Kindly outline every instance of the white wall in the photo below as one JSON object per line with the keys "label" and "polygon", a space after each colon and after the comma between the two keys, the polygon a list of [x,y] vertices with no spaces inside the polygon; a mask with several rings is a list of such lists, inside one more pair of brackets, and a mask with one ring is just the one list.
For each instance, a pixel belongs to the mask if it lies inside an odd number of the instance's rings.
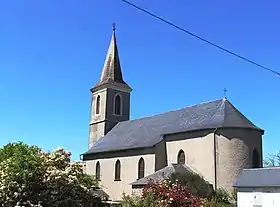
{"label": "white wall", "polygon": [[266,207],[280,207],[280,188],[261,188],[263,189],[258,188],[252,189],[254,188],[249,188],[247,189],[243,189],[242,191],[238,191],[237,195],[237,199],[238,207],[253,207],[257,206]]}
{"label": "white wall", "polygon": [[[124,157],[120,157],[101,159],[86,161],[86,173],[95,175],[96,165],[97,161],[101,162],[100,163],[100,168],[101,180],[100,184],[103,190],[109,195],[111,200],[121,200],[123,193],[130,194],[132,193],[132,187],[130,184],[138,179],[138,162],[141,157],[145,160],[145,176],[149,175],[155,172],[155,154],[146,154],[148,155]],[[115,163],[119,158],[121,165],[121,181],[115,181]]]}
{"label": "white wall", "polygon": [[[169,165],[173,163],[177,163],[177,158],[178,154],[181,149],[185,152],[185,163],[194,169],[204,177],[208,181],[211,183],[214,183],[214,168],[213,137],[213,133],[209,133],[204,136],[195,137],[198,135],[194,134],[195,138],[181,140],[175,141],[170,141],[166,142],[167,154],[167,161]],[[178,136],[184,136],[183,132],[182,134],[174,135],[174,140]],[[190,136],[189,134],[185,136]]]}

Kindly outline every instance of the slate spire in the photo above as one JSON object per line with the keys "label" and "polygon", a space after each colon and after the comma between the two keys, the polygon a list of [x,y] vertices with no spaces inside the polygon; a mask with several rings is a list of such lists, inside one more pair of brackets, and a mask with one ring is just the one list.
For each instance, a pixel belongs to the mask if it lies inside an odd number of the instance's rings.
{"label": "slate spire", "polygon": [[130,92],[132,91],[132,89],[123,79],[118,51],[118,49],[116,39],[115,24],[113,24],[113,31],[111,40],[102,71],[101,77],[99,82],[92,88],[91,89],[92,92],[97,91],[101,88],[106,86],[107,88],[108,84],[112,86],[113,85],[118,88]]}
{"label": "slate spire", "polygon": [[110,80],[116,82],[121,83],[125,83],[123,79],[122,74],[120,62],[118,52],[117,44],[116,39],[115,28],[115,24],[113,24],[113,32],[110,44],[105,61],[103,68],[101,77],[100,82],[106,82]]}

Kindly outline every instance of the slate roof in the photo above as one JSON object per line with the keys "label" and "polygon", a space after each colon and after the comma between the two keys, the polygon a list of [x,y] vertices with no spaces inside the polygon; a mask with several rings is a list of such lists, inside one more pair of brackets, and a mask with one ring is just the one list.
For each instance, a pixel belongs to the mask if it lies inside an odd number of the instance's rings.
{"label": "slate roof", "polygon": [[189,166],[180,164],[170,164],[170,165],[163,168],[159,170],[152,174],[138,180],[130,184],[133,185],[145,185],[149,183],[151,181],[156,182],[165,179],[169,178],[173,173],[182,173],[189,172],[195,174],[197,174],[197,172]]}
{"label": "slate roof", "polygon": [[115,29],[113,29],[113,32],[110,44],[105,61],[102,71],[101,79],[100,80],[93,88],[96,88],[101,85],[108,83],[114,83],[114,82],[122,84],[129,88],[130,88],[127,84],[123,79],[120,62],[120,58],[119,57],[117,44],[116,40]]}
{"label": "slate roof", "polygon": [[136,148],[151,147],[153,146],[162,140],[164,134],[205,129],[213,129],[219,127],[230,127],[249,128],[261,131],[263,134],[263,130],[256,126],[243,115],[226,99],[220,99],[214,101],[203,103],[173,111],[134,120],[120,122],[110,131],[103,137],[98,140],[84,155],[112,151],[116,151]]}
{"label": "slate roof", "polygon": [[234,185],[236,187],[242,188],[247,187],[280,187],[280,167],[270,167],[268,168],[264,168],[248,169],[244,169],[239,175]]}

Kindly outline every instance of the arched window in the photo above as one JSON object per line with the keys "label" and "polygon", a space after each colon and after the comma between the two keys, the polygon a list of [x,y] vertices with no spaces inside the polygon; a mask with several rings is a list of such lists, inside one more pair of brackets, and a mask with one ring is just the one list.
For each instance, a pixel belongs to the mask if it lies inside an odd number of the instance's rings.
{"label": "arched window", "polygon": [[120,181],[121,179],[120,180],[121,168],[121,164],[119,160],[117,160],[115,164],[115,181]]}
{"label": "arched window", "polygon": [[98,94],[96,101],[96,114],[99,114],[100,112],[100,97]]}
{"label": "arched window", "polygon": [[99,160],[96,164],[96,178],[99,182],[100,180],[100,165]]}
{"label": "arched window", "polygon": [[261,162],[260,155],[259,151],[255,148],[253,150],[253,155],[252,166],[253,168],[257,168],[261,167]]}
{"label": "arched window", "polygon": [[116,95],[115,97],[114,106],[114,113],[117,115],[121,115],[121,99],[120,95]]}
{"label": "arched window", "polygon": [[177,157],[177,163],[180,164],[185,164],[185,154],[183,150],[180,150]]}
{"label": "arched window", "polygon": [[138,166],[138,179],[140,179],[144,177],[145,175],[145,163],[143,158],[142,157],[139,159]]}

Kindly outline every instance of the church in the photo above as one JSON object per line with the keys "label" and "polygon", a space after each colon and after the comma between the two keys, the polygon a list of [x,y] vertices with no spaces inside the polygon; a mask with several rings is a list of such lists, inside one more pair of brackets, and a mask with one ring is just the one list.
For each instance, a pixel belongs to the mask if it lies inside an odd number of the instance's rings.
{"label": "church", "polygon": [[128,83],[124,81],[121,68],[116,39],[115,29],[113,29],[112,37],[99,82],[91,88],[92,97],[91,104],[88,151],[81,155],[86,164],[86,173],[95,175],[103,189],[108,195],[110,200],[117,201],[122,199],[123,193],[130,194],[144,185],[150,180],[164,176],[165,172],[176,171],[180,166],[185,169],[199,174],[216,189],[221,188],[231,191],[237,175],[244,169],[262,167],[262,137],[264,130],[256,126],[249,120],[226,98],[202,103],[148,117],[130,120],[130,94],[132,90]]}

